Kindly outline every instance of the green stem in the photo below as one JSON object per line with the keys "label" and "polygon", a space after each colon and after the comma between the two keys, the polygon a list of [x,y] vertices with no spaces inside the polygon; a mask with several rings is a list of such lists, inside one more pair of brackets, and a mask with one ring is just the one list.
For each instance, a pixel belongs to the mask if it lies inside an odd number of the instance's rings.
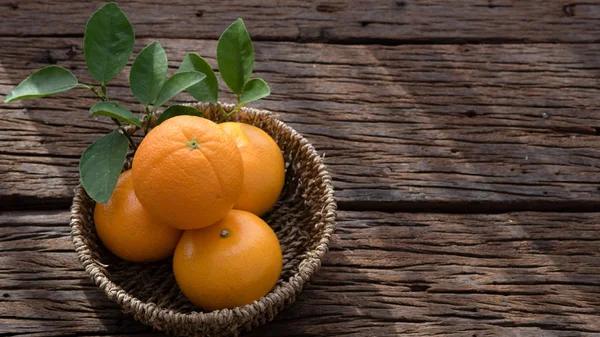
{"label": "green stem", "polygon": [[145,126],[144,127],[144,134],[145,136],[148,132],[148,131],[152,116],[150,111],[147,105],[145,107],[145,111],[147,118],[147,122]]}
{"label": "green stem", "polygon": [[220,105],[220,104],[217,103],[217,104],[221,109],[223,113],[222,117],[219,119],[218,123],[220,123],[224,121],[231,116],[238,112],[245,104],[238,104],[231,112],[227,113],[224,110]]}
{"label": "green stem", "polygon": [[108,101],[108,98],[102,95],[98,90],[91,86],[83,83],[78,83],[78,86],[84,88],[91,90],[97,96],[102,100],[104,101]]}
{"label": "green stem", "polygon": [[107,91],[104,83],[101,83],[101,90],[103,94],[107,101],[108,100],[109,100],[107,93]]}
{"label": "green stem", "polygon": [[[108,101],[108,97],[106,95],[106,89],[102,83],[102,90],[104,91],[104,95],[101,94],[98,90],[91,86],[83,83],[78,83],[79,88],[80,87],[85,88],[90,90],[95,94],[103,101]],[[131,137],[126,131],[120,122],[120,121],[115,118],[111,118],[113,121],[127,138],[129,142],[134,149],[137,149],[137,145],[136,145],[134,140]]]}
{"label": "green stem", "polygon": [[126,131],[120,122],[120,121],[115,118],[111,118],[117,125],[118,127],[127,138],[131,146],[135,149],[137,149],[137,146],[134,141],[131,137]]}
{"label": "green stem", "polygon": [[216,103],[216,104],[221,113],[221,117],[219,121],[219,123],[226,118],[227,113],[219,102]]}

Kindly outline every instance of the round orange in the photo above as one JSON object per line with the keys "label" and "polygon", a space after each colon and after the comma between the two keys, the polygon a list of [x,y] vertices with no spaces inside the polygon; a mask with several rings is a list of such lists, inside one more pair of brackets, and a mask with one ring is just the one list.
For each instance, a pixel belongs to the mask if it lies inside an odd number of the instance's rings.
{"label": "round orange", "polygon": [[238,210],[231,210],[225,217],[210,227],[184,232],[176,248],[173,260],[173,269],[176,280],[183,293],[191,302],[207,311],[234,307],[249,304],[267,294],[276,284],[282,269],[282,254],[278,239],[272,229],[259,217],[249,212]]}
{"label": "round orange", "polygon": [[234,122],[220,123],[219,126],[235,140],[242,157],[244,168],[244,179],[240,196],[234,206],[235,209],[245,210],[261,216],[272,208],[279,196],[284,185],[285,173],[284,159],[280,149],[276,142],[265,132],[259,128],[248,124]]}
{"label": "round orange", "polygon": [[122,259],[135,262],[156,261],[166,258],[172,255],[181,235],[182,231],[168,226],[155,220],[143,207],[139,202],[133,190],[132,174],[130,170],[121,174],[109,201],[105,204],[97,203],[94,210],[94,220],[97,234],[107,249]]}
{"label": "round orange", "polygon": [[209,226],[223,217],[233,206],[240,194],[243,180],[243,165],[241,156],[233,139],[213,122],[203,118],[192,116],[177,116],[167,120],[149,132],[138,147],[132,162],[134,190],[141,204],[154,216],[171,226],[182,229],[194,229]]}

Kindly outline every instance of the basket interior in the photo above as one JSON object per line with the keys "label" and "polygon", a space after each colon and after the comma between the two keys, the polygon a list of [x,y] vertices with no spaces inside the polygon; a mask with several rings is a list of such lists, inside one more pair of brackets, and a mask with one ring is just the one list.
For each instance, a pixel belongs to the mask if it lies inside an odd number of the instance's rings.
{"label": "basket interior", "polygon": [[[275,139],[282,151],[286,165],[285,185],[279,200],[271,211],[262,218],[273,228],[279,239],[283,255],[283,269],[276,287],[285,283],[298,272],[302,262],[320,242],[325,232],[323,217],[323,210],[326,191],[324,186],[328,184],[319,173],[319,161],[315,160],[315,151],[306,151],[307,146],[311,148],[304,140],[291,134],[290,129],[274,121],[270,116],[242,111],[233,117],[234,120],[254,125],[262,129]],[[86,195],[83,201],[83,219],[81,231],[86,245],[90,248],[93,260],[103,266],[102,270],[105,276],[130,295],[146,303],[152,302],[161,308],[181,313],[202,312],[201,308],[196,307],[186,299],[178,287],[172,272],[172,263],[171,259],[153,263],[136,263],[124,261],[111,253],[104,247],[98,238],[94,228],[93,219],[94,202]],[[204,107],[206,117],[215,121],[221,116],[213,109]],[[125,169],[129,168],[131,161],[129,159]]]}

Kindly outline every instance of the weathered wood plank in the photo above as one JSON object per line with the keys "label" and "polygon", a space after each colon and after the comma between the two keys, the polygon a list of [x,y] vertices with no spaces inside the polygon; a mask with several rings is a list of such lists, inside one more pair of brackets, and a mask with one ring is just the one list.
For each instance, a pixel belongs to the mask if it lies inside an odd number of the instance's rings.
{"label": "weathered wood plank", "polygon": [[[327,1],[286,1],[282,3],[264,0],[254,0],[241,2],[221,1],[197,3],[181,0],[171,1],[167,4],[162,2],[150,2],[137,0],[119,3],[134,24],[137,36],[156,38],[166,37],[216,39],[229,24],[241,15],[245,20],[255,40],[294,40],[328,42],[359,43],[442,42],[481,41],[588,42],[597,41],[600,34],[600,1],[573,2],[540,0],[519,1],[515,0],[467,0],[463,1],[421,0],[385,1],[371,0],[358,2],[345,0]],[[31,35],[40,36],[81,35],[88,18],[104,1],[74,2],[65,0],[57,1],[25,1],[1,0],[0,5],[0,31],[3,36]]]}
{"label": "weathered wood plank", "polygon": [[[364,212],[341,212],[334,242],[322,268],[294,306],[286,310],[273,322],[251,334],[258,336],[372,336],[375,330],[379,336],[595,336],[600,335],[600,245],[599,213],[517,213],[486,215],[416,214]],[[68,214],[65,210],[39,212],[6,212],[0,215],[0,335],[56,336],[75,335],[158,336],[123,313],[90,283],[74,253],[68,234]]]}
{"label": "weathered wood plank", "polygon": [[[598,78],[600,44],[476,45],[442,45],[383,47],[261,42],[256,44],[256,75],[265,78],[272,86],[272,96],[255,104],[281,114],[281,118],[307,137],[325,157],[332,174],[341,207],[456,210],[559,209],[575,208],[592,210],[599,208],[600,154],[600,85]],[[94,101],[84,89],[77,89],[82,98],[69,98],[65,93],[53,98],[0,105],[0,201],[4,207],[51,202],[67,205],[77,180],[77,160],[86,146],[110,129],[110,122],[94,122],[86,112]],[[52,62],[71,68],[84,82],[89,80],[82,57],[79,38],[0,38],[0,44],[12,46],[0,50],[0,93],[5,94],[33,70]],[[214,65],[215,41],[166,39],[162,41],[175,68],[186,51],[199,51]],[[111,97],[135,106],[124,73],[109,90]],[[144,40],[137,47],[138,51],[148,40]]]}

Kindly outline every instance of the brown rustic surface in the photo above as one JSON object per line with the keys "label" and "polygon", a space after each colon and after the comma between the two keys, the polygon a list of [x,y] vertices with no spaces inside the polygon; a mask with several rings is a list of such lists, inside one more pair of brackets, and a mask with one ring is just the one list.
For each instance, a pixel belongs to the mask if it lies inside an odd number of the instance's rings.
{"label": "brown rustic surface", "polygon": [[[273,95],[253,105],[278,112],[281,119],[306,136],[324,156],[333,177],[340,208],[339,228],[322,268],[294,306],[249,336],[600,336],[600,224],[600,141],[600,2],[485,0],[447,1],[281,1],[146,2],[137,0],[119,2],[132,21],[138,38],[136,52],[155,38],[164,45],[174,72],[186,51],[198,51],[215,67],[216,38],[231,21],[242,15],[256,44],[256,74],[269,82]],[[77,177],[78,158],[84,148],[112,128],[108,120],[92,120],[86,111],[95,100],[86,91],[76,90],[77,97],[65,93],[49,99],[0,104],[0,336],[162,336],[123,313],[92,285],[74,254],[68,235],[68,208]],[[89,83],[81,48],[85,21],[102,2],[0,0],[0,92],[2,96],[34,70],[52,63],[66,67]],[[111,98],[135,106],[124,72],[108,87]],[[191,101],[190,96],[180,95],[179,101]]]}
{"label": "brown rustic surface", "polygon": [[[307,137],[322,152],[333,176],[339,202],[353,207],[419,209],[441,208],[447,210],[460,203],[487,209],[529,208],[534,202],[538,208],[585,207],[589,210],[600,208],[600,170],[597,166],[600,155],[600,123],[597,70],[588,70],[598,66],[599,45],[573,45],[535,44],[398,46],[394,47],[348,46],[270,42],[257,42],[257,75],[266,79],[272,86],[273,96],[256,104],[281,114],[282,119]],[[0,195],[3,206],[24,202],[39,204],[50,200],[67,207],[78,179],[77,164],[79,156],[88,145],[112,127],[111,122],[97,123],[85,111],[96,99],[81,89],[77,89],[84,99],[74,99],[66,93],[50,99],[0,104],[0,126],[4,131],[0,137],[0,167],[8,170]],[[0,38],[0,44],[13,47],[0,50],[0,61],[6,74],[0,81],[0,90],[6,92],[21,79],[48,60],[72,69],[84,80],[89,81],[82,55],[80,38]],[[188,50],[200,51],[214,64],[215,41],[197,40],[161,39],[175,69]],[[111,98],[136,105],[127,85],[127,74],[122,74],[109,91]],[[150,40],[142,40],[138,50]]]}
{"label": "brown rustic surface", "polygon": [[[426,0],[308,1],[299,0],[285,1],[258,0],[197,2],[182,0],[169,1],[167,6],[164,2],[153,2],[137,0],[119,2],[134,24],[137,36],[143,37],[196,38],[216,39],[227,26],[240,16],[244,18],[254,39],[273,40],[325,42],[356,44],[373,43],[396,44],[406,42],[427,43],[475,41],[494,42],[514,41],[519,42],[596,42],[599,38],[600,1],[595,0],[582,2],[553,0],[462,0],[458,1]],[[83,28],[90,14],[101,5],[102,1],[73,2],[69,0],[43,0],[33,1],[1,0],[0,20],[3,24],[1,36],[82,36]]]}
{"label": "brown rustic surface", "polygon": [[[423,213],[419,214],[339,211],[339,226],[332,247],[320,271],[292,308],[283,312],[273,323],[256,330],[253,336],[310,336],[346,334],[352,336],[392,336],[401,335],[412,336],[451,335],[462,336],[511,335],[517,331],[523,336],[575,336],[600,332],[600,234],[597,224],[600,213],[539,213],[531,212],[488,215],[477,214],[457,215]],[[121,313],[82,273],[79,261],[73,251],[67,226],[68,211],[32,211],[26,212],[6,212],[0,216],[0,285],[0,326],[6,331],[37,336],[66,335],[150,335],[151,330]]]}

